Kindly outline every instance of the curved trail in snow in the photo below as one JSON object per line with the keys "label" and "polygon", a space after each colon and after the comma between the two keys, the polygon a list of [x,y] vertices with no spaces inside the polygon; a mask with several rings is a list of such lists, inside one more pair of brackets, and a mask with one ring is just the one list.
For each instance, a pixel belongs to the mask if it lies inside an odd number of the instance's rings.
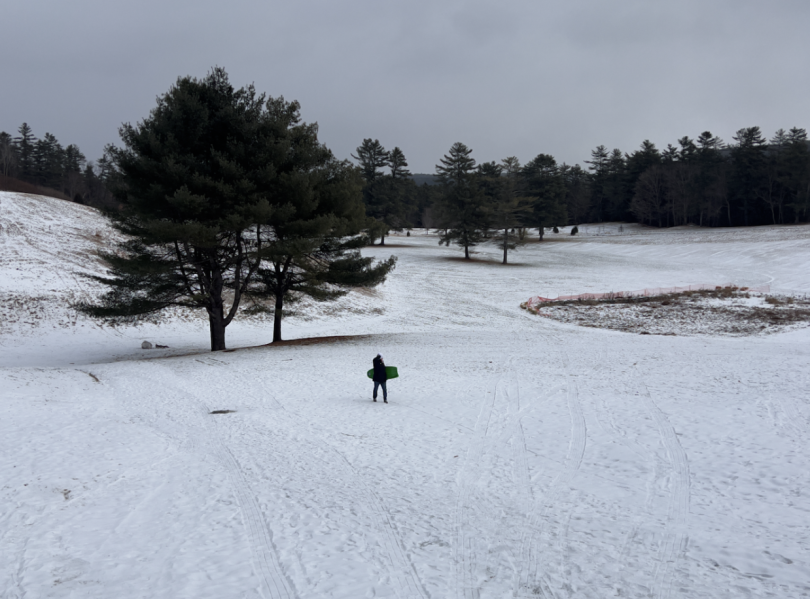
{"label": "curved trail in snow", "polygon": [[540,569],[539,547],[543,540],[547,524],[553,517],[553,513],[557,510],[562,496],[568,489],[572,480],[581,466],[587,441],[587,430],[581,403],[578,397],[578,390],[575,382],[570,382],[566,392],[571,424],[569,444],[563,470],[555,478],[541,501],[535,502],[529,514],[526,530],[521,544],[520,559],[522,569],[516,578],[517,583],[514,592],[514,596],[529,593],[555,596]]}
{"label": "curved trail in snow", "polygon": [[462,599],[479,599],[480,593],[475,574],[475,560],[472,536],[467,533],[467,504],[477,479],[477,467],[482,455],[492,416],[499,380],[494,380],[485,386],[485,393],[474,429],[473,438],[466,454],[459,476],[458,491],[454,516],[455,540],[455,558],[457,598]]}
{"label": "curved trail in snow", "polygon": [[[295,599],[299,597],[293,584],[283,571],[273,539],[273,535],[263,517],[255,496],[239,464],[229,449],[223,443],[214,427],[208,424],[206,417],[210,409],[194,395],[186,392],[183,385],[178,388],[161,388],[158,392],[161,396],[159,401],[155,401],[156,390],[148,385],[149,377],[143,377],[142,373],[131,377],[119,377],[118,392],[126,395],[126,405],[136,418],[142,419],[159,434],[181,446],[189,447],[192,452],[199,454],[201,460],[210,455],[224,469],[232,483],[249,539],[256,573],[261,581],[265,594],[272,599]],[[157,364],[140,362],[139,367],[169,373],[174,376],[170,369]],[[163,411],[161,419],[155,412],[158,406]],[[149,397],[153,400],[145,403],[142,397]],[[185,401],[178,401],[178,397],[184,397]]]}
{"label": "curved trail in snow", "polygon": [[660,438],[672,468],[671,487],[667,521],[653,575],[652,585],[650,590],[651,596],[657,599],[665,599],[671,595],[671,583],[677,561],[685,552],[688,539],[686,532],[690,501],[691,489],[689,463],[685,452],[672,425],[667,416],[654,401],[646,384],[634,365],[633,369],[636,375],[641,396],[658,429]]}
{"label": "curved trail in snow", "polygon": [[[565,517],[561,512],[553,519],[554,510],[559,510],[561,496],[569,489],[571,482],[581,466],[587,442],[587,429],[582,404],[579,398],[578,386],[570,370],[570,358],[564,354],[566,400],[570,418],[570,431],[568,448],[565,457],[563,470],[554,478],[540,500],[533,502],[527,516],[527,524],[521,540],[519,559],[520,571],[516,573],[513,586],[513,596],[517,597],[526,595],[533,596],[555,597],[548,580],[540,569],[540,546],[545,536],[547,524],[551,520],[566,521],[565,532],[572,513]],[[565,540],[558,535],[557,547],[561,548],[565,546]]]}
{"label": "curved trail in snow", "polygon": [[[307,442],[320,448],[319,459],[328,461],[323,467],[332,472],[341,474],[338,478],[355,498],[350,503],[355,506],[361,506],[364,513],[368,514],[381,536],[390,575],[396,581],[395,592],[403,599],[425,599],[428,595],[412,563],[408,557],[391,517],[385,508],[385,503],[347,458],[336,447],[324,440],[334,433],[319,428],[318,434],[313,434],[308,430],[313,424],[304,425],[300,417],[289,410],[272,394],[264,395],[274,404],[276,417],[286,421],[287,426]],[[245,375],[249,374],[232,363],[228,367],[233,371]],[[248,389],[242,389],[242,393],[253,397],[258,404],[262,402]]]}
{"label": "curved trail in snow", "polygon": [[[553,386],[524,403],[516,365],[519,355],[513,355],[504,362],[501,373],[493,376],[483,390],[483,395],[471,440],[468,446],[458,477],[458,488],[453,523],[455,533],[454,556],[456,572],[456,594],[459,599],[476,599],[481,596],[482,584],[488,578],[487,572],[496,571],[501,553],[506,552],[514,569],[513,582],[519,575],[521,555],[517,551],[535,500],[523,422],[526,410],[544,403],[565,388],[565,384]],[[475,526],[475,518],[492,518],[494,514],[479,515],[474,508],[479,507],[480,501],[472,502],[476,493],[486,493],[480,486],[482,477],[487,473],[485,462],[501,455],[510,462],[511,480],[507,488],[500,490],[508,495],[501,500],[499,511],[508,507],[517,513],[510,519],[500,518],[501,523],[488,538],[483,538]],[[487,492],[481,499],[491,496]]]}

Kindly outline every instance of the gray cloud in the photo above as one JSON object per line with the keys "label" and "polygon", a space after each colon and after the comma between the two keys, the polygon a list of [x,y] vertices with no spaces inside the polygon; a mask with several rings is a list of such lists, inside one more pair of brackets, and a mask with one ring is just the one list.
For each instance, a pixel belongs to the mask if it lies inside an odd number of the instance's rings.
{"label": "gray cloud", "polygon": [[226,66],[236,86],[254,82],[259,90],[301,101],[305,119],[319,121],[322,140],[341,157],[347,157],[364,137],[379,138],[386,147],[401,146],[415,171],[429,172],[455,140],[469,144],[479,162],[516,155],[525,162],[540,152],[551,153],[561,161],[582,163],[598,143],[632,152],[645,137],[661,146],[708,129],[728,140],[737,128],[759,124],[769,136],[777,127],[808,126],[806,102],[810,84],[803,75],[810,4],[803,1],[689,0],[665,3],[646,0],[494,1],[411,2],[370,0],[280,2],[187,0],[120,3],[85,0],[63,3],[34,0],[4,6],[0,51],[4,57],[0,90],[0,128],[11,132],[26,120],[39,136],[50,130],[64,143],[77,143],[91,159],[99,155],[104,144],[117,141],[117,126],[143,118],[179,75],[202,76],[213,65]]}

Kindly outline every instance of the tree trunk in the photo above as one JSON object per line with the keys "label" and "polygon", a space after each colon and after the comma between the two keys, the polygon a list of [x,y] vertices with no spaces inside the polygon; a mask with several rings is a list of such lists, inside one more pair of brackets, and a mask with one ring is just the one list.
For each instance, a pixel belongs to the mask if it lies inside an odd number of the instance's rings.
{"label": "tree trunk", "polygon": [[273,331],[273,337],[272,342],[278,342],[282,341],[281,331],[283,300],[283,293],[277,293],[275,300],[274,320]]}
{"label": "tree trunk", "polygon": [[211,351],[226,350],[225,339],[225,328],[224,319],[220,310],[219,314],[211,314],[209,311],[209,322],[211,345]]}
{"label": "tree trunk", "polygon": [[470,247],[466,245],[464,246],[465,252],[465,259],[470,259],[469,248]]}
{"label": "tree trunk", "polygon": [[222,273],[213,265],[211,272],[211,285],[209,290],[208,307],[210,335],[211,339],[211,351],[217,351],[226,349],[225,340],[225,323],[223,302],[222,295],[223,286]]}
{"label": "tree trunk", "polygon": [[384,246],[385,244],[385,229],[382,229],[381,231],[381,235],[380,244],[378,245]]}
{"label": "tree trunk", "polygon": [[544,227],[540,227],[538,228],[539,236],[539,240],[542,241],[544,236]]}
{"label": "tree trunk", "polygon": [[507,264],[508,236],[508,229],[504,229],[503,255],[503,259],[502,264]]}

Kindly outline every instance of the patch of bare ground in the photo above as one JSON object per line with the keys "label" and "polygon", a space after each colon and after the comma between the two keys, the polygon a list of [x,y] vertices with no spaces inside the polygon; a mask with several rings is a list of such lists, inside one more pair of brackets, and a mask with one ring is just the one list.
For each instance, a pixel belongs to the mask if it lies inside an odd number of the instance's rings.
{"label": "patch of bare ground", "polygon": [[542,244],[550,242],[566,242],[577,241],[581,239],[579,236],[561,233],[559,234],[545,234],[542,240],[536,237],[529,238],[523,241],[524,243],[535,244]]}
{"label": "patch of bare ground", "polygon": [[[223,353],[228,353],[272,349],[281,347],[313,345],[322,344],[335,344],[345,342],[349,342],[372,339],[375,335],[369,334],[365,335],[325,336],[285,340],[254,346],[249,346],[220,350]],[[199,356],[210,355],[215,352],[207,350],[202,350],[179,352],[173,353],[169,355],[160,355],[146,356],[140,359],[147,360],[172,360],[176,358],[181,358],[199,355]]]}
{"label": "patch of bare ground", "polygon": [[645,335],[696,336],[744,336],[770,334],[810,324],[810,298],[772,295],[756,295],[734,287],[727,287],[722,289],[686,292],[649,297],[640,297],[573,300],[543,303],[532,307],[521,306],[533,313],[560,322],[595,328],[601,328]]}
{"label": "patch of bare ground", "polygon": [[372,337],[372,335],[348,335],[344,336],[329,336],[306,338],[279,341],[266,344],[258,347],[271,347],[297,345],[327,344],[368,339]]}
{"label": "patch of bare ground", "polygon": [[442,256],[435,259],[445,261],[468,264],[494,265],[522,267],[527,266],[532,266],[531,264],[516,262],[511,262],[511,261],[504,265],[500,259],[487,259],[474,257],[474,256],[468,259],[461,256]]}

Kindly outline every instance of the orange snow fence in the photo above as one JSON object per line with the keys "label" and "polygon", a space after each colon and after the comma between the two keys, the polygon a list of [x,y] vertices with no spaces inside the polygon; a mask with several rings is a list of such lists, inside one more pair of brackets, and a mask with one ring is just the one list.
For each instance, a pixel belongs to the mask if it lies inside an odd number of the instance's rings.
{"label": "orange snow fence", "polygon": [[694,291],[715,290],[719,291],[725,289],[733,291],[760,293],[769,293],[770,285],[756,287],[738,286],[731,284],[724,285],[694,285],[664,288],[649,288],[641,290],[599,293],[588,293],[576,295],[559,296],[555,298],[547,298],[539,296],[531,297],[523,306],[530,309],[542,303],[577,300],[615,299],[641,297],[650,297]]}

